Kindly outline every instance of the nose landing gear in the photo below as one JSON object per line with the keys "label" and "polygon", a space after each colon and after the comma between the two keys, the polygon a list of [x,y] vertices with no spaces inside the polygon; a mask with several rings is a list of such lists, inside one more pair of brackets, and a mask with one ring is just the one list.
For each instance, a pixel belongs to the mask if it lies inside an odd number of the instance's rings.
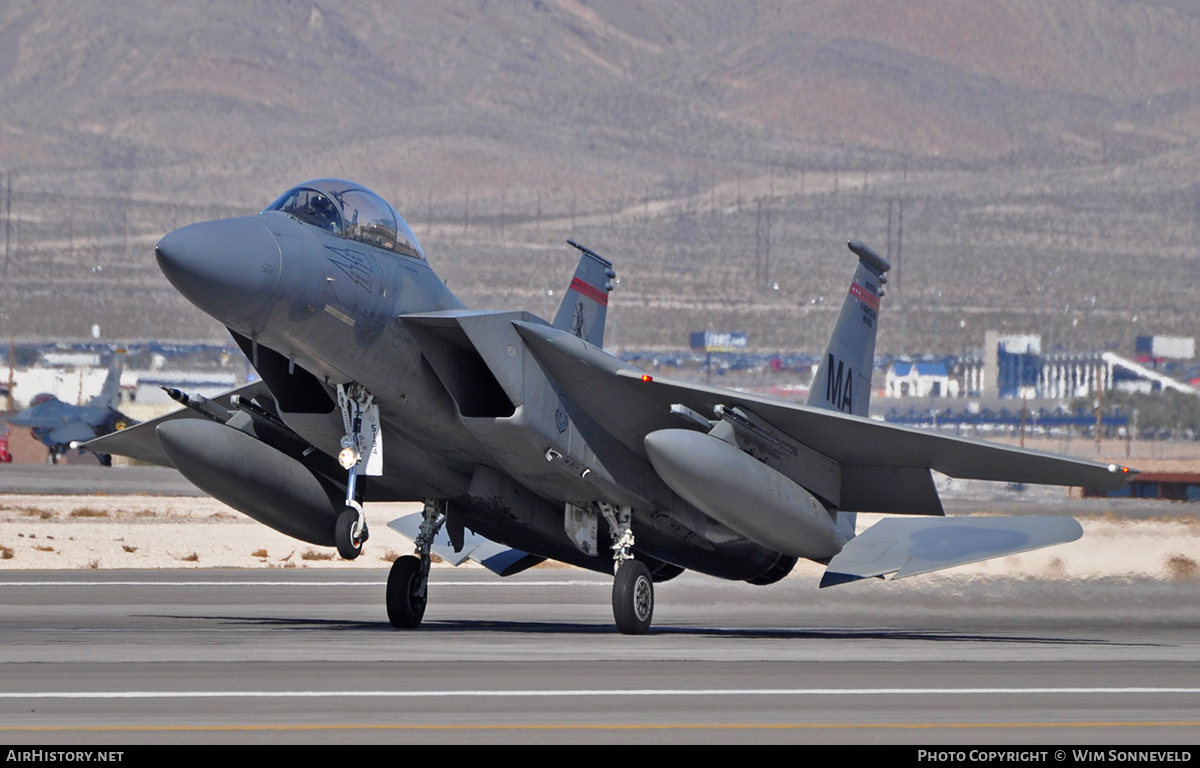
{"label": "nose landing gear", "polygon": [[365,518],[360,503],[356,500],[347,500],[347,506],[339,516],[336,523],[335,534],[335,542],[339,554],[343,559],[352,560],[356,558],[361,554],[363,545],[369,536]]}
{"label": "nose landing gear", "polygon": [[382,437],[380,433],[378,407],[372,395],[359,384],[338,385],[338,399],[346,433],[342,440],[338,461],[348,473],[346,489],[345,507],[335,523],[335,542],[340,556],[351,561],[361,555],[363,544],[370,537],[362,504],[363,490],[358,478],[360,472],[365,475],[382,475]]}

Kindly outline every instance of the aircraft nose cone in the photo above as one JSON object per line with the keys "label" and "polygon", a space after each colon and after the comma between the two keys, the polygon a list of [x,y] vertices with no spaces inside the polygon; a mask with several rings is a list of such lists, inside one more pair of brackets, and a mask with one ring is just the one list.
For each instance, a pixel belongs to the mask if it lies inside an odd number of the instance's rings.
{"label": "aircraft nose cone", "polygon": [[199,223],[171,232],[160,240],[156,247],[156,258],[165,276],[189,301],[226,325],[239,327],[272,302],[279,281],[282,264],[280,247],[272,233],[257,220],[247,217]]}

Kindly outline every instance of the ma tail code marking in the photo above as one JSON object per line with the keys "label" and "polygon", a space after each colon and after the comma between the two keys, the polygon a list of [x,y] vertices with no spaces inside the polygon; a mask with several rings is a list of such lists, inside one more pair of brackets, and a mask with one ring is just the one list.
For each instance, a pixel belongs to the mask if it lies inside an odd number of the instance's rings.
{"label": "ma tail code marking", "polygon": [[852,385],[854,376],[852,370],[849,366],[844,366],[842,362],[835,359],[833,355],[829,353],[826,366],[826,400],[840,410],[849,414],[852,410],[853,396]]}

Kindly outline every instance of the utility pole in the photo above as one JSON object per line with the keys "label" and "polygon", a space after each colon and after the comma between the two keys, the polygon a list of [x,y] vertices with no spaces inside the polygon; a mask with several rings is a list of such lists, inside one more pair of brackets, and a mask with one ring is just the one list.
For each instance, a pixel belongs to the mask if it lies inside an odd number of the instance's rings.
{"label": "utility pole", "polygon": [[1028,414],[1027,394],[1023,394],[1022,399],[1023,403],[1020,426],[1020,437],[1019,444],[1021,448],[1025,447],[1026,422]]}
{"label": "utility pole", "polygon": [[5,282],[9,283],[9,266],[11,234],[12,172],[7,173],[7,187],[5,205],[5,240],[4,263],[4,270]]}
{"label": "utility pole", "polygon": [[767,285],[770,285],[770,258],[771,236],[771,225],[773,198],[768,200],[766,219],[766,225],[764,263],[764,274]]}
{"label": "utility pole", "polygon": [[757,291],[764,283],[762,272],[761,256],[762,244],[761,230],[762,224],[762,201],[760,197],[756,202],[757,213],[756,214],[756,236],[755,259],[755,290]]}
{"label": "utility pole", "polygon": [[14,378],[15,352],[15,340],[14,336],[10,334],[10,342],[8,356],[8,369],[7,396],[7,409],[10,413],[15,411],[14,390],[16,384]]}
{"label": "utility pole", "polygon": [[894,198],[889,198],[888,203],[887,245],[887,260],[892,263],[893,255],[893,245],[892,241],[893,225],[893,214]]}

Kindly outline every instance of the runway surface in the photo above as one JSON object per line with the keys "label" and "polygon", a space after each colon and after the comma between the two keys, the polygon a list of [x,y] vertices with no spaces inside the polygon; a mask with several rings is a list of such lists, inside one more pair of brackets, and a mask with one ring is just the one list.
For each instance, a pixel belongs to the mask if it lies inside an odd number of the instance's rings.
{"label": "runway surface", "polygon": [[101,492],[108,495],[139,494],[158,496],[200,497],[205,495],[174,469],[148,465],[134,466],[103,467],[96,465],[79,465],[14,464],[0,466],[0,494],[91,494]]}
{"label": "runway surface", "polygon": [[382,605],[385,572],[313,570],[6,572],[0,575],[0,739],[12,744],[401,742],[520,743],[798,742],[943,744],[1048,743],[1194,744],[1200,731],[1200,594],[1195,581],[914,580],[911,584],[859,583],[822,591],[803,578],[764,588],[688,576],[658,586],[654,630],[646,637],[622,637],[611,624],[609,579],[573,570],[535,570],[504,581],[483,571],[434,569],[430,607],[420,631],[391,630]]}

